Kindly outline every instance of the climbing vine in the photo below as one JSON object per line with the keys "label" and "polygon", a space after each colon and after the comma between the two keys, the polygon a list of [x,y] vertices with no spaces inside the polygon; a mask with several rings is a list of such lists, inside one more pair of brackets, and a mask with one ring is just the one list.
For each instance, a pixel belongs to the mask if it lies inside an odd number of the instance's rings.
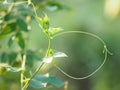
{"label": "climbing vine", "polygon": [[[28,86],[30,86],[38,89],[47,87],[47,84],[49,84],[59,87],[63,86],[64,84],[62,81],[57,78],[53,76],[48,75],[50,74],[42,75],[38,74],[38,73],[44,64],[49,63],[51,63],[54,58],[64,57],[68,57],[65,53],[61,52],[57,51],[59,52],[54,51],[51,47],[51,42],[53,39],[62,35],[73,33],[78,34],[83,34],[88,35],[95,38],[101,42],[103,46],[103,50],[104,58],[103,62],[101,64],[95,71],[88,75],[83,77],[77,77],[79,78],[70,75],[63,71],[60,67],[55,64],[54,66],[65,75],[73,79],[79,80],[88,78],[93,75],[103,66],[107,59],[107,54],[113,54],[108,51],[106,43],[99,37],[96,35],[88,32],[80,31],[63,31],[63,29],[58,27],[51,27],[50,25],[50,21],[48,15],[45,13],[43,13],[44,17],[41,17],[37,14],[35,5],[34,4],[31,0],[25,1],[9,2],[6,0],[4,0],[4,1],[0,3],[0,28],[0,39],[1,41],[4,40],[8,43],[4,45],[4,43],[1,44],[1,48],[8,47],[9,50],[7,52],[1,49],[0,62],[0,73],[2,74],[6,72],[12,72],[19,73],[20,75],[21,90],[27,90]],[[39,52],[28,49],[29,39],[30,33],[31,35],[31,28],[30,23],[31,19],[35,19],[43,32],[46,36],[48,39],[48,46],[45,54],[44,57],[41,58],[39,54]],[[40,60],[41,62],[39,66],[37,67],[35,71],[28,70],[27,67],[27,66],[31,67],[33,63],[30,63],[29,60],[33,61],[36,60]],[[17,48],[17,50],[12,50],[9,48]],[[60,4],[53,3],[59,6],[60,8]],[[16,67],[16,63],[18,63],[18,64]],[[27,72],[27,76],[26,74]]]}

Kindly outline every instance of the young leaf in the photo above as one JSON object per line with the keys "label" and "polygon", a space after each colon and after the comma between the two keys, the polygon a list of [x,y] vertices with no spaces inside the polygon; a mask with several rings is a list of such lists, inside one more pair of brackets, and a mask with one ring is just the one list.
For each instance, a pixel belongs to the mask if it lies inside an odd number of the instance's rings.
{"label": "young leaf", "polygon": [[53,57],[57,58],[55,57],[67,57],[67,55],[65,53],[61,52],[56,52],[58,53],[54,53],[53,56]]}
{"label": "young leaf", "polygon": [[45,13],[45,17],[43,19],[43,28],[46,29],[44,30],[49,29],[49,19],[47,15]]}

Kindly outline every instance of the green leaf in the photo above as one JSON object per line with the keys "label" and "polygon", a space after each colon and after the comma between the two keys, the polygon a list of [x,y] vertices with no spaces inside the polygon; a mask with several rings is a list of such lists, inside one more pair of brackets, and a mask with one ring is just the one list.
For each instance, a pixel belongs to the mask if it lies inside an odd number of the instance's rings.
{"label": "green leaf", "polygon": [[49,19],[47,15],[45,13],[45,17],[43,19],[43,28],[46,29],[44,30],[49,29]]}
{"label": "green leaf", "polygon": [[35,79],[32,79],[29,84],[31,87],[38,89],[40,89],[45,87],[45,84]]}
{"label": "green leaf", "polygon": [[56,52],[58,53],[54,53],[53,56],[53,57],[57,58],[55,57],[67,57],[67,55],[65,53],[61,52]]}
{"label": "green leaf", "polygon": [[49,19],[47,15],[45,14],[44,18],[43,19],[39,17],[36,16],[36,19],[39,23],[42,28],[46,30],[49,29]]}
{"label": "green leaf", "polygon": [[57,87],[60,87],[64,85],[64,83],[62,81],[55,77],[51,77],[50,75],[50,77],[41,75],[37,75],[34,77],[37,81],[38,80],[44,83],[48,83],[53,85]]}
{"label": "green leaf", "polygon": [[16,36],[16,40],[19,46],[23,49],[25,48],[25,41],[21,33],[17,33]]}
{"label": "green leaf", "polygon": [[25,21],[23,19],[19,18],[17,20],[18,27],[19,26],[23,31],[28,32],[27,25]]}

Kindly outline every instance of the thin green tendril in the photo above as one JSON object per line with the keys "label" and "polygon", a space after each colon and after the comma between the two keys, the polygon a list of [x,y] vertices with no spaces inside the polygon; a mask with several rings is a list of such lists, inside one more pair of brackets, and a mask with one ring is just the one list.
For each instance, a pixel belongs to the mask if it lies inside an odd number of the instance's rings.
{"label": "thin green tendril", "polygon": [[105,49],[106,47],[107,53],[109,53],[111,56],[112,54],[107,48],[106,44],[103,39],[102,39],[96,35],[88,32],[80,31],[64,31],[66,32],[62,32],[57,34],[53,36],[53,39],[61,35],[65,34],[76,33],[88,35],[93,37],[99,40],[99,42],[100,40],[103,45]]}
{"label": "thin green tendril", "polygon": [[102,40],[104,39],[102,39],[96,35],[88,32],[80,31],[65,31],[67,32],[62,32],[53,36],[53,40],[55,37],[61,36],[60,35],[74,33],[85,34],[93,37],[97,39],[103,44],[104,48],[103,50],[105,55],[104,58],[104,59],[100,66],[94,71],[90,74],[86,76],[80,77],[75,77],[68,74],[55,64],[55,67],[65,75],[70,78],[72,79],[79,80],[85,79],[91,77],[92,76],[102,68],[105,63],[107,59],[107,54],[109,53],[111,55],[113,54],[108,50],[106,45],[104,41]]}
{"label": "thin green tendril", "polygon": [[31,1],[31,4],[34,10],[35,16],[38,16],[35,8],[35,6]]}

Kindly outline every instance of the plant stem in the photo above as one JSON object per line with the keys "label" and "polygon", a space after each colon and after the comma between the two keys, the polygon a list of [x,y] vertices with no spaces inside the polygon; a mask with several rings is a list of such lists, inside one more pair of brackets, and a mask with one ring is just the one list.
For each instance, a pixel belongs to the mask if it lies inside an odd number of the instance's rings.
{"label": "plant stem", "polygon": [[23,74],[22,72],[20,78],[21,76],[21,90],[22,90],[23,86]]}
{"label": "plant stem", "polygon": [[38,67],[30,78],[28,82],[26,82],[22,89],[22,90],[26,90],[27,86],[28,88],[29,83],[39,71],[44,64],[44,62],[41,62],[41,65]]}
{"label": "plant stem", "polygon": [[21,71],[21,82],[20,80],[21,84],[21,90],[22,90],[22,89],[24,85],[24,81],[23,83],[24,79],[24,72],[26,60],[26,55],[24,53],[23,57],[21,67],[23,71]]}
{"label": "plant stem", "polygon": [[[25,84],[22,88],[22,90],[26,90],[29,84],[29,83],[39,71],[45,63],[42,61],[39,67],[38,67],[30,78]],[[50,49],[51,44],[51,40],[48,35],[48,47],[46,53],[44,57],[47,57]]]}
{"label": "plant stem", "polygon": [[[28,81],[24,84],[24,85],[23,87],[21,83],[22,89],[22,90],[26,90],[29,84],[29,83],[39,71],[41,69],[45,62],[42,61],[40,65],[35,71]],[[50,39],[49,35],[47,35],[48,39],[48,47],[46,53],[44,57],[47,57],[49,53],[51,43],[51,39]],[[30,1],[29,3],[29,0],[28,1],[28,3],[31,4],[34,10],[35,14],[35,16],[38,16],[36,11],[35,8],[34,4],[31,2],[31,0]],[[22,78],[22,75],[21,76]]]}
{"label": "plant stem", "polygon": [[46,58],[49,54],[49,52],[51,45],[51,40],[48,36],[48,46],[47,51],[45,55]]}

